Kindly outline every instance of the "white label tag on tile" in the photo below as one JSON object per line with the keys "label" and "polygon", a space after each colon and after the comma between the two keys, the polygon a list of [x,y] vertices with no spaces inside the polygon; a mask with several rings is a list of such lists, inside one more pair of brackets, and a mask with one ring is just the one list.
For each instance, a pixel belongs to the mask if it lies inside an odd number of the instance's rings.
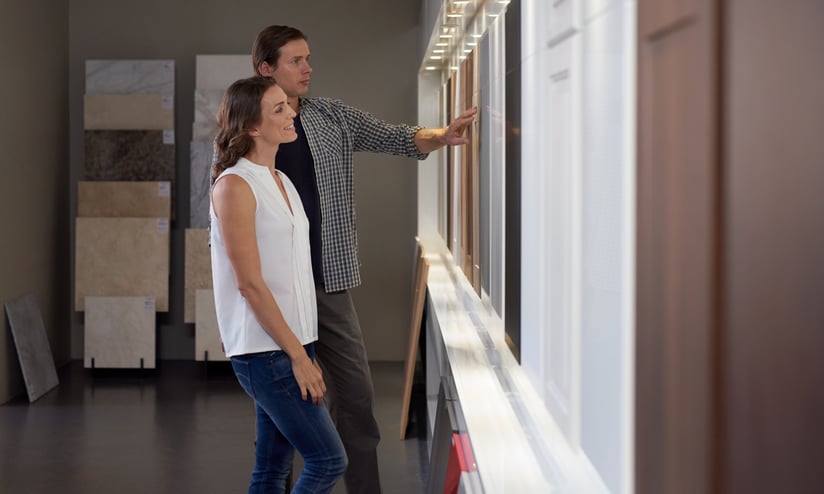
{"label": "white label tag on tile", "polygon": [[167,96],[162,96],[162,100],[161,103],[162,109],[172,109],[174,105],[174,97],[170,95],[165,95]]}
{"label": "white label tag on tile", "polygon": [[161,181],[158,185],[158,193],[159,197],[169,197],[171,193],[170,181]]}
{"label": "white label tag on tile", "polygon": [[163,131],[163,144],[172,144],[173,146],[175,139],[175,135],[174,130],[166,129],[164,130]]}
{"label": "white label tag on tile", "polygon": [[144,301],[144,310],[152,312],[155,312],[155,299],[152,297],[146,297]]}
{"label": "white label tag on tile", "polygon": [[168,233],[169,229],[169,219],[167,218],[158,218],[157,221],[157,229],[158,233]]}

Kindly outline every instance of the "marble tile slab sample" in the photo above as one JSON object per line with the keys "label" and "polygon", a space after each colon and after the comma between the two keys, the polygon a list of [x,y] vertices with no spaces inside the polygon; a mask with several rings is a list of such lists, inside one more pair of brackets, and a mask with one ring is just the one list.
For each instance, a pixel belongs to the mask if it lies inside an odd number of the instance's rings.
{"label": "marble tile slab sample", "polygon": [[196,55],[196,74],[195,87],[199,90],[219,90],[224,91],[234,82],[239,79],[255,76],[252,65],[251,55]]}
{"label": "marble tile slab sample", "polygon": [[195,308],[196,302],[195,292],[199,289],[209,289],[213,287],[210,249],[209,244],[209,233],[207,229],[186,229],[185,234],[184,314],[184,323],[194,323],[196,312]]}
{"label": "marble tile slab sample", "polygon": [[29,401],[33,402],[59,384],[54,361],[37,301],[33,295],[28,295],[6,302],[5,307],[12,335],[20,363]]}
{"label": "marble tile slab sample", "polygon": [[213,141],[217,133],[217,124],[216,120],[218,111],[222,100],[225,89],[215,90],[205,90],[197,89],[195,92],[195,117],[193,127],[193,141],[204,140]]}
{"label": "marble tile slab sample", "polygon": [[168,312],[169,260],[169,218],[76,218],[75,299],[75,310],[84,311],[84,298],[88,296],[119,296],[152,297],[156,298],[156,311]]}
{"label": "marble tile slab sample", "polygon": [[175,174],[175,152],[174,139],[164,139],[164,131],[156,130],[125,130],[121,131],[109,130],[85,130],[85,179],[97,181],[173,181]]}
{"label": "marble tile slab sample", "polygon": [[208,351],[208,361],[227,361],[228,359],[225,355],[220,337],[215,308],[214,293],[212,289],[197,289],[196,294],[195,348],[195,361],[202,361],[207,360],[206,355]]}
{"label": "marble tile slab sample", "polygon": [[172,97],[166,97],[156,94],[130,94],[126,95],[92,94],[85,94],[84,99],[84,129],[89,130],[155,130],[174,129],[174,110]]}
{"label": "marble tile slab sample", "polygon": [[156,323],[155,300],[151,297],[101,297],[93,296],[85,298],[84,333],[84,368],[141,368],[141,358],[143,368],[156,368]]}
{"label": "marble tile slab sample", "polygon": [[78,217],[136,217],[151,218],[162,217],[169,218],[171,210],[171,185],[169,181],[143,181],[139,182],[79,181],[78,186]]}
{"label": "marble tile slab sample", "polygon": [[168,96],[174,96],[174,60],[124,60],[86,60],[86,94],[157,94]]}
{"label": "marble tile slab sample", "polygon": [[212,141],[191,141],[190,146],[190,228],[207,228],[209,224],[209,211],[210,175],[214,152],[214,145]]}

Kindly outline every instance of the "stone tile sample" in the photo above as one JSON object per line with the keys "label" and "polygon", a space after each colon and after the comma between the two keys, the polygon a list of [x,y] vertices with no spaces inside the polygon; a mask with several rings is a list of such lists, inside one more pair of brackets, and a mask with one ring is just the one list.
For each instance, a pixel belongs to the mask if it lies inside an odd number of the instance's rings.
{"label": "stone tile sample", "polygon": [[86,60],[86,94],[159,94],[165,96],[174,96],[174,60],[129,60],[121,59],[119,60]]}
{"label": "stone tile sample", "polygon": [[196,55],[196,74],[195,87],[199,90],[219,90],[224,91],[236,80],[253,76],[254,72],[252,65],[251,55]]}
{"label": "stone tile sample", "polygon": [[196,294],[195,348],[195,361],[227,361],[220,337],[215,308],[214,293],[212,289],[197,289]]}
{"label": "stone tile sample", "polygon": [[209,211],[210,203],[210,175],[214,152],[214,145],[212,141],[191,141],[190,146],[190,228],[208,228],[210,219]]}
{"label": "stone tile sample", "polygon": [[85,298],[84,333],[84,368],[141,368],[141,358],[143,368],[156,368],[156,321],[155,300],[151,297],[105,297],[93,296]]}
{"label": "stone tile sample", "polygon": [[85,94],[84,99],[84,129],[89,130],[155,130],[174,129],[174,110],[172,97],[166,97],[156,94],[129,94],[125,95],[93,94]]}
{"label": "stone tile sample", "polygon": [[76,218],[75,310],[83,312],[85,296],[98,296],[154,297],[156,301],[156,311],[168,312],[169,262],[169,218]]}
{"label": "stone tile sample", "polygon": [[169,181],[114,182],[102,181],[79,181],[78,186],[78,217],[136,217],[151,218],[162,217],[169,218],[171,211],[171,185]]}
{"label": "stone tile sample", "polygon": [[86,130],[85,135],[85,179],[96,181],[173,181],[175,174],[175,155],[174,136],[164,138],[164,131],[156,130]]}
{"label": "stone tile sample", "polygon": [[209,289],[213,287],[210,249],[209,242],[209,229],[185,229],[185,259],[184,292],[184,323],[194,323],[196,314],[195,307],[195,292],[199,289]]}
{"label": "stone tile sample", "polygon": [[195,92],[195,117],[193,127],[193,141],[204,140],[213,141],[217,133],[217,115],[225,90],[226,89],[212,90],[207,90],[197,89]]}
{"label": "stone tile sample", "polygon": [[59,384],[54,361],[39,308],[34,295],[27,295],[5,303],[5,307],[12,335],[19,359],[29,401],[33,402]]}

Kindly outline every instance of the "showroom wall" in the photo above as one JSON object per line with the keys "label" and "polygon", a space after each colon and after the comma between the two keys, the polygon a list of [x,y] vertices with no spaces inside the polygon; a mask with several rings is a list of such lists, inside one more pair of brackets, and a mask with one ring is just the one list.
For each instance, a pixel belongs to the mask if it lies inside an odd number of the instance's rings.
{"label": "showroom wall", "polygon": [[[68,235],[68,168],[67,164],[68,136],[68,98],[66,84],[68,72],[68,53],[65,48],[68,37],[68,0],[32,0],[27,2],[4,2],[0,8],[0,60],[4,68],[0,83],[0,92],[5,96],[0,117],[0,146],[3,150],[2,178],[0,182],[0,222],[2,229],[0,244],[0,305],[27,294],[33,294],[37,300],[54,357],[59,366],[69,359],[69,330],[67,316],[69,308]],[[17,355],[4,310],[0,322],[0,404],[25,391]]]}
{"label": "showroom wall", "polygon": [[[420,2],[413,0],[390,0],[382,2],[321,0],[311,4],[256,1],[232,3],[209,0],[194,2],[150,0],[140,2],[77,0],[70,2],[68,56],[70,177],[71,211],[76,211],[76,183],[83,178],[83,124],[84,60],[130,58],[175,60],[175,116],[177,172],[173,188],[175,203],[171,235],[170,312],[158,315],[157,354],[159,359],[189,359],[193,357],[193,326],[183,324],[183,271],[184,233],[189,217],[189,146],[194,108],[195,54],[247,54],[256,34],[269,24],[286,24],[300,28],[309,38],[313,71],[311,95],[336,97],[388,121],[415,123]],[[370,360],[402,360],[405,351],[416,224],[416,162],[410,159],[360,153],[355,160],[355,180],[363,285],[353,290]],[[72,313],[71,357],[80,358],[83,350],[82,314]],[[73,235],[68,248],[73,252]]]}

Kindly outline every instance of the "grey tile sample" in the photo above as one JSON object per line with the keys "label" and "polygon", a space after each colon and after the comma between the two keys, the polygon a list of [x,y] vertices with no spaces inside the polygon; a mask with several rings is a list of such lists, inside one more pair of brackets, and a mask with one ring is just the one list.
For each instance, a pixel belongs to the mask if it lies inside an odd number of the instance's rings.
{"label": "grey tile sample", "polygon": [[209,224],[210,176],[214,152],[214,143],[210,141],[191,141],[190,146],[190,157],[191,161],[190,178],[190,228],[208,228]]}
{"label": "grey tile sample", "polygon": [[86,94],[146,94],[150,93],[170,96],[174,96],[174,60],[86,60]]}
{"label": "grey tile sample", "polygon": [[156,323],[155,300],[150,297],[86,297],[85,302],[84,333],[84,367],[89,368],[141,368],[156,368]]}
{"label": "grey tile sample", "polygon": [[101,181],[173,181],[175,174],[175,152],[174,139],[164,139],[164,131],[156,130],[86,130],[85,135],[85,180]]}
{"label": "grey tile sample", "polygon": [[228,359],[225,354],[221,340],[218,325],[215,307],[214,292],[210,289],[197,289],[196,294],[195,348],[195,361],[227,361]]}
{"label": "grey tile sample", "polygon": [[11,331],[17,351],[28,396],[31,403],[59,384],[53,357],[51,351],[38,305],[33,295],[27,295],[6,303],[5,307]]}
{"label": "grey tile sample", "polygon": [[199,90],[224,90],[229,87],[232,83],[239,79],[250,77],[254,75],[250,53],[245,55],[196,55],[196,74],[195,87]]}
{"label": "grey tile sample", "polygon": [[84,99],[84,130],[155,130],[174,129],[174,115],[173,98],[162,96],[158,94],[128,94],[124,95],[94,94],[85,94]]}
{"label": "grey tile sample", "polygon": [[78,186],[78,217],[170,217],[171,209],[171,185],[169,181],[121,181],[117,182],[101,181],[79,181]]}
{"label": "grey tile sample", "polygon": [[98,296],[155,297],[157,312],[168,312],[169,268],[169,218],[76,218],[75,281],[75,310],[83,312],[85,296]]}

